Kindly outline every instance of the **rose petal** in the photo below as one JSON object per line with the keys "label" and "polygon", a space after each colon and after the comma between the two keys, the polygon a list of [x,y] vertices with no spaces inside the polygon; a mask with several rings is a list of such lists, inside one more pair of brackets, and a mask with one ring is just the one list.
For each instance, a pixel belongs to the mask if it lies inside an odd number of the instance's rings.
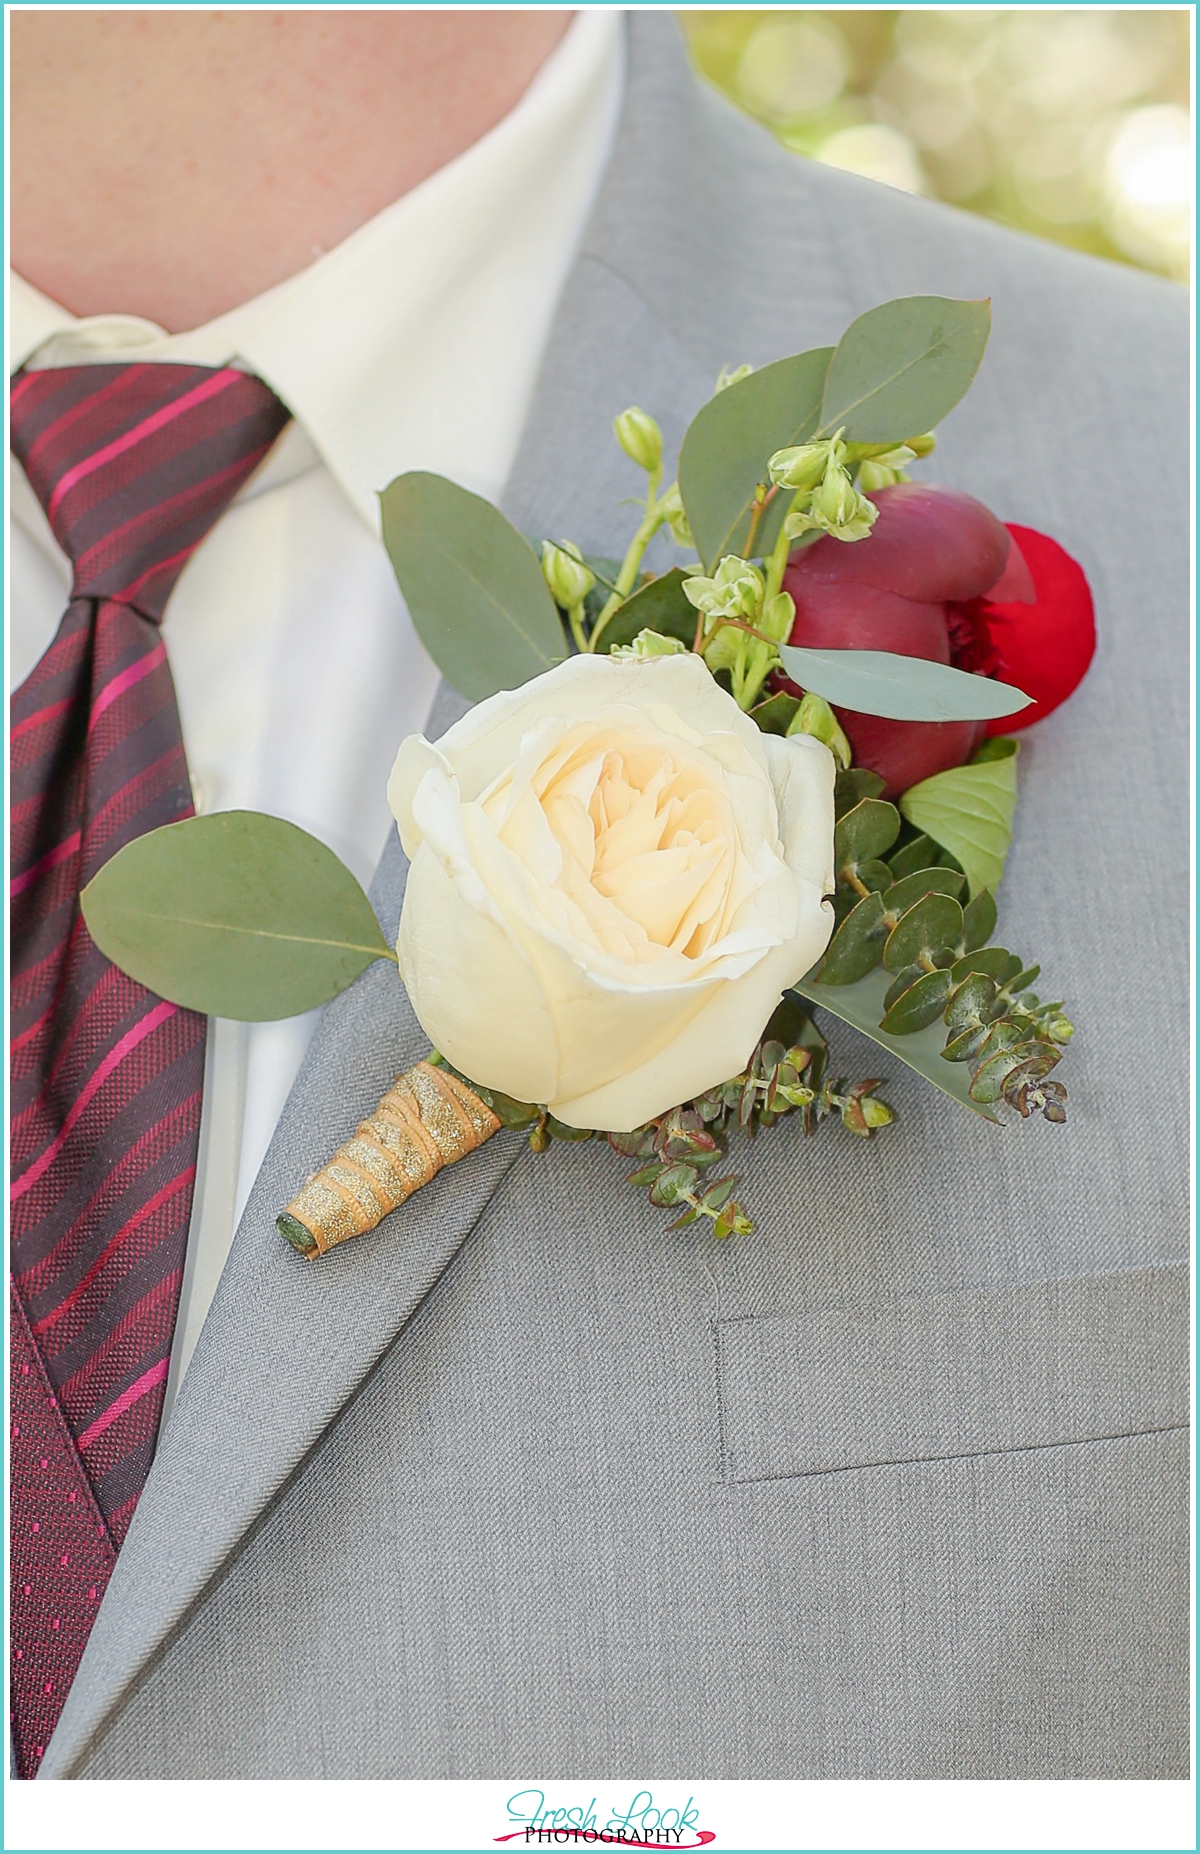
{"label": "rose petal", "polygon": [[984,601],[981,610],[1001,659],[1000,680],[1012,683],[1034,698],[1034,704],[1013,716],[988,723],[987,734],[997,735],[1015,732],[1045,717],[1071,694],[1085,676],[1095,650],[1096,636],[1092,595],[1083,569],[1057,542],[1039,532],[1013,524],[1009,529],[1030,569],[1036,590],[1036,603]]}

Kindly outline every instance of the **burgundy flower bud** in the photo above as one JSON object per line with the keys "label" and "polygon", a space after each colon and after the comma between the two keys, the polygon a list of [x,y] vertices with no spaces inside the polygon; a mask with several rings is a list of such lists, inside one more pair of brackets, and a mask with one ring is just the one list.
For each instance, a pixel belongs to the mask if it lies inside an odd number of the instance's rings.
{"label": "burgundy flower bud", "polygon": [[[797,609],[789,642],[813,648],[882,650],[994,673],[998,659],[960,611],[999,585],[1010,599],[1035,596],[1031,577],[1003,524],[977,500],[960,492],[922,483],[905,483],[879,490],[874,497],[880,513],[869,536],[848,546],[824,537],[801,552],[788,567],[783,582]],[[855,763],[875,770],[887,780],[887,796],[968,759],[984,735],[982,722],[908,723],[839,709],[836,714],[853,747]]]}

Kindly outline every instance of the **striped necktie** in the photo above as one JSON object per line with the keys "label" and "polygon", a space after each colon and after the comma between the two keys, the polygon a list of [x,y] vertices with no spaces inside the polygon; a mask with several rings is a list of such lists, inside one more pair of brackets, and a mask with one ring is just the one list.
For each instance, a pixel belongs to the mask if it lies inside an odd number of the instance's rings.
{"label": "striped necktie", "polygon": [[20,372],[11,389],[12,447],[74,569],[71,600],[52,645],[13,698],[11,739],[12,1325],[11,1623],[13,1734],[21,1775],[33,1776],[56,1722],[154,1454],[177,1311],[197,1161],[205,1020],[159,999],[109,964],[90,939],[79,908],[79,891],[124,843],[193,812],[178,711],[159,622],[182,568],[283,429],[289,414],[265,384],[233,369],[124,363]]}

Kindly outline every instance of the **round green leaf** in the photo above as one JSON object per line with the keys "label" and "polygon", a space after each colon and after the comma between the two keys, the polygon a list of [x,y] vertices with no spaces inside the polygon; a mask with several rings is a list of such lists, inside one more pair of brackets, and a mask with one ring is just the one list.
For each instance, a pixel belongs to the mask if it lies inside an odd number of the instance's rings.
{"label": "round green leaf", "polygon": [[323,843],[291,823],[257,812],[235,811],[194,818],[147,833],[119,850],[83,890],[80,903],[91,937],[110,960],[163,999],[207,1014],[248,1021],[274,1020],[305,1012],[339,994],[376,958],[395,959],[367,897],[354,876]]}
{"label": "round green leaf", "polygon": [[886,934],[882,896],[873,891],[859,902],[834,933],[820,969],[822,984],[834,987],[850,984],[865,976],[879,963]]}
{"label": "round green leaf", "polygon": [[896,808],[888,802],[871,797],[862,799],[838,819],[835,828],[834,853],[835,868],[839,871],[882,856],[895,840],[900,828],[900,819]]}
{"label": "round green leaf", "polygon": [[931,867],[918,870],[893,883],[885,890],[885,906],[890,913],[900,916],[927,894],[937,893],[959,898],[965,879],[960,872],[942,867]]}
{"label": "round green leaf", "polygon": [[394,479],[380,495],[383,541],[418,634],[444,676],[473,702],[518,686],[565,659],[566,641],[562,623],[531,545],[491,504],[441,476],[419,470]]}
{"label": "round green leaf", "polygon": [[893,1002],[881,1021],[881,1028],[891,1034],[905,1035],[921,1030],[932,1024],[941,1016],[953,983],[949,971],[940,970],[930,973],[925,973]]}
{"label": "round green leaf", "polygon": [[886,782],[882,776],[866,768],[852,767],[839,772],[835,779],[835,814],[839,819],[863,799],[878,797],[885,788]]}
{"label": "round green leaf", "polygon": [[883,1009],[885,1014],[900,997],[923,976],[925,970],[922,966],[915,964],[903,968],[892,980],[883,998]]}
{"label": "round green leaf", "polygon": [[989,1021],[996,1001],[997,987],[995,980],[986,973],[974,972],[958,982],[953,972],[950,976],[955,988],[946,1005],[945,1018],[948,1027],[955,1030],[979,1026]]}
{"label": "round green leaf", "polygon": [[997,909],[994,897],[989,889],[984,888],[974,895],[964,910],[964,930],[963,943],[968,952],[981,947],[988,941],[995,930],[997,919]]}
{"label": "round green leaf", "polygon": [[908,965],[929,959],[938,964],[945,949],[956,946],[961,935],[963,918],[961,905],[949,895],[928,894],[904,914],[888,938],[883,954],[883,962],[887,970],[894,973]]}
{"label": "round green leaf", "polygon": [[997,986],[1007,985],[1012,978],[1021,972],[1021,963],[1019,957],[998,946],[988,945],[968,952],[956,962],[953,971],[956,979],[960,980],[973,972],[985,973],[996,981]]}

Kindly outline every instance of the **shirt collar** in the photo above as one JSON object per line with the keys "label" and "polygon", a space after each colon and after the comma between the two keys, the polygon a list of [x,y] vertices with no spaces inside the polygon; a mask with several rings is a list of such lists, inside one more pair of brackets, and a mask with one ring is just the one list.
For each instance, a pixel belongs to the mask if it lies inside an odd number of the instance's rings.
{"label": "shirt collar", "polygon": [[579,13],[514,110],[483,138],[295,277],[196,330],[174,335],[141,318],[115,314],[78,319],[13,273],[10,277],[10,367],[60,365],[120,359],[244,365],[280,394],[364,520],[378,530],[377,494],[395,475],[416,468],[440,471],[488,498],[499,496],[512,461],[551,317],[608,158],[619,109],[623,71],[621,15],[604,9]]}

